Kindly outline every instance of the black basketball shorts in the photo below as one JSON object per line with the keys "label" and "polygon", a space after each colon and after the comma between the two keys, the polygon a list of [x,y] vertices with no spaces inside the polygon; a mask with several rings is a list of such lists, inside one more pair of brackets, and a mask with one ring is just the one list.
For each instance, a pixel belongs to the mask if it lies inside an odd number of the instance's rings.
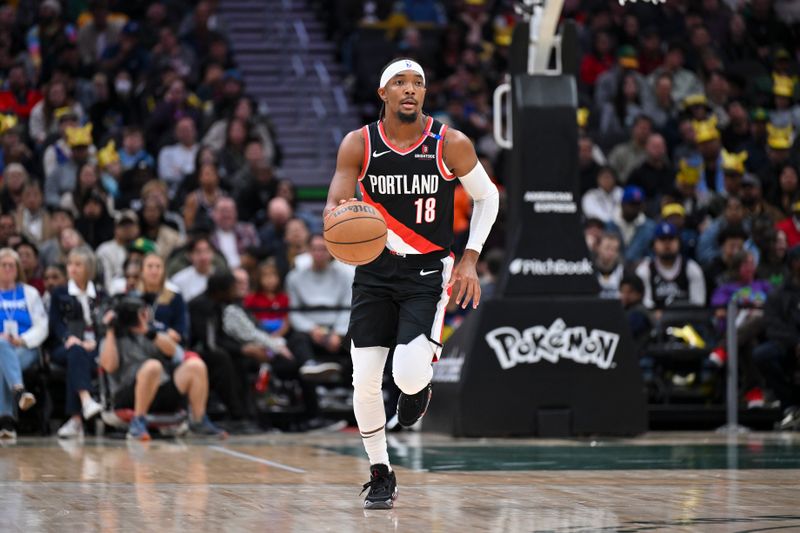
{"label": "black basketball shorts", "polygon": [[408,343],[420,335],[424,335],[438,347],[434,357],[439,357],[445,309],[450,293],[447,284],[453,269],[454,257],[448,252],[438,252],[429,254],[399,256],[386,250],[373,262],[356,268],[353,288],[349,334],[356,348],[379,346],[388,347]]}

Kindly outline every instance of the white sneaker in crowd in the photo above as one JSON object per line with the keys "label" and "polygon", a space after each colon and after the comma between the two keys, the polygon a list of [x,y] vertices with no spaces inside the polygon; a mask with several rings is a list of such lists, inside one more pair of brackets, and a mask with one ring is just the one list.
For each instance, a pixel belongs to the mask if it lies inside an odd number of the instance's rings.
{"label": "white sneaker in crowd", "polygon": [[70,417],[59,429],[57,433],[58,437],[66,439],[73,438],[82,438],[84,435],[83,424],[81,420],[73,417]]}
{"label": "white sneaker in crowd", "polygon": [[84,403],[82,407],[82,415],[85,420],[89,420],[101,413],[103,409],[102,405],[90,397],[89,400]]}

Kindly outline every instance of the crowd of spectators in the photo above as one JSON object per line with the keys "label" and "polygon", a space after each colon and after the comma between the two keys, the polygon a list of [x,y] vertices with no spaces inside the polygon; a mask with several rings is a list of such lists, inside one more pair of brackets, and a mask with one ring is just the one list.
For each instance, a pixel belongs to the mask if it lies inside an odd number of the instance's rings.
{"label": "crowd of spectators", "polygon": [[[299,381],[297,428],[322,427],[329,421],[320,418],[316,385],[346,380],[346,328],[352,270],[333,263],[322,241],[311,234],[321,228],[319,218],[298,210],[293,183],[278,178],[281,156],[273,126],[248,93],[216,1],[28,0],[5,3],[0,9],[0,266],[0,294],[4,316],[0,345],[2,393],[0,400],[0,437],[15,437],[19,411],[30,409],[38,399],[23,383],[23,372],[37,366],[49,368],[51,377],[63,374],[65,397],[54,398],[56,418],[63,415],[59,438],[83,436],[85,422],[107,410],[132,411],[128,435],[142,440],[150,437],[146,414],[187,409],[189,431],[202,434],[225,435],[206,413],[206,405],[215,406],[228,431],[258,430],[254,379],[259,375],[263,394],[270,378]],[[324,305],[335,311],[315,312],[301,309]]]}
{"label": "crowd of spectators", "polygon": [[[576,75],[579,95],[578,124],[579,189],[586,237],[603,297],[623,299],[635,334],[648,338],[662,309],[673,305],[712,308],[719,326],[706,363],[718,368],[725,365],[724,308],[732,297],[743,306],[738,324],[744,402],[750,408],[779,403],[785,414],[783,428],[797,425],[800,390],[793,380],[800,348],[800,323],[791,308],[798,278],[792,272],[800,241],[800,135],[800,90],[800,12],[795,2],[780,0],[671,0],[667,3],[565,0],[561,20],[575,23],[581,52]],[[428,70],[426,111],[470,136],[491,175],[502,185],[505,159],[491,137],[491,92],[504,77],[515,16],[512,0],[415,1],[337,0],[329,10],[329,32],[340,45],[342,59],[363,102],[364,120],[375,120],[373,75],[359,67],[368,60],[363,51],[383,51],[381,62],[400,55],[418,59]],[[456,232],[466,230],[470,203],[456,200]],[[482,262],[484,284],[492,287],[497,261]],[[498,231],[494,231],[486,250],[503,246],[502,215]],[[454,307],[447,321],[456,326],[461,318]]]}

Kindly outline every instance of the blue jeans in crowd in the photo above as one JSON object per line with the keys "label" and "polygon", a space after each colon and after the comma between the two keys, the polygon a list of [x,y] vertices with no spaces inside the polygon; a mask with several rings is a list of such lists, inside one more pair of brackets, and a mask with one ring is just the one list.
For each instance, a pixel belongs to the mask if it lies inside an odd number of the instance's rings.
{"label": "blue jeans in crowd", "polygon": [[38,358],[38,350],[22,347],[15,347],[4,339],[0,339],[0,416],[5,416],[14,417],[15,412],[14,397],[14,388],[23,384],[22,372],[34,364]]}
{"label": "blue jeans in crowd", "polygon": [[65,412],[69,416],[81,413],[81,404],[78,391],[83,390],[92,391],[91,383],[92,378],[97,368],[96,360],[98,353],[97,349],[87,352],[82,346],[74,345],[67,349],[63,344],[51,351],[51,360],[66,369],[66,397]]}

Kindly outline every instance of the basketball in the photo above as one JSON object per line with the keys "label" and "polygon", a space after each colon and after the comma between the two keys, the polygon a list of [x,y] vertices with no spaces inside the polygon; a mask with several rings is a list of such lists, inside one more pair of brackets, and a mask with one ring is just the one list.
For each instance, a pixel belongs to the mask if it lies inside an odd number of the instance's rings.
{"label": "basketball", "polygon": [[385,247],[387,236],[387,228],[384,218],[376,208],[362,201],[351,201],[338,206],[324,219],[324,237],[327,248],[332,255],[341,262],[353,265],[362,265],[370,262],[377,258]]}

